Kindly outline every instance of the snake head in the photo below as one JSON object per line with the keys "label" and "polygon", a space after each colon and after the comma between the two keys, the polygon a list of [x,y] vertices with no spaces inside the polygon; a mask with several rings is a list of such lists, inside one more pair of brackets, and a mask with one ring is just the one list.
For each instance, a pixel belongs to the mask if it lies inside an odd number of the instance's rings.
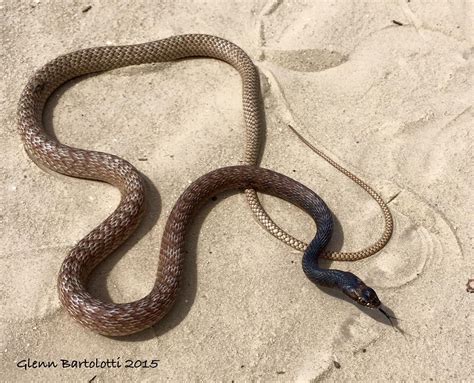
{"label": "snake head", "polygon": [[374,308],[378,308],[381,304],[381,303],[376,293],[373,289],[369,287],[355,275],[351,274],[350,283],[346,283],[342,288],[342,292],[350,298],[355,301],[359,304],[365,307]]}

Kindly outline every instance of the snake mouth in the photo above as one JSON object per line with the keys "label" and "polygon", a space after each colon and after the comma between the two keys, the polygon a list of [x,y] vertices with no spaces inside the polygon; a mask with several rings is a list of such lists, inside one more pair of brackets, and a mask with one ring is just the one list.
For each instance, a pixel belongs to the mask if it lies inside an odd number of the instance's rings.
{"label": "snake mouth", "polygon": [[381,302],[378,297],[374,290],[369,287],[366,286],[363,290],[359,292],[356,299],[357,303],[365,307],[373,309],[379,308],[381,306]]}
{"label": "snake mouth", "polygon": [[381,303],[380,301],[374,302],[370,302],[366,301],[362,298],[359,298],[357,301],[359,304],[368,308],[374,309],[379,308],[379,307]]}

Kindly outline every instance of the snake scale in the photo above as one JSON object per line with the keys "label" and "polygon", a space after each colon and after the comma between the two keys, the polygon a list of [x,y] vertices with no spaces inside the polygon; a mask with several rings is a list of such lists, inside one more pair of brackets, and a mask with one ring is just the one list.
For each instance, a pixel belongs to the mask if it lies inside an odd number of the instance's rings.
{"label": "snake scale", "polygon": [[[383,236],[376,244],[362,251],[353,253],[322,253],[332,233],[332,219],[328,207],[314,192],[288,177],[266,169],[256,167],[259,153],[259,135],[261,127],[260,90],[258,71],[245,52],[229,41],[210,35],[190,34],[176,36],[148,43],[123,46],[107,46],[79,50],[56,58],[37,70],[29,80],[21,95],[18,108],[18,126],[26,152],[38,165],[68,176],[103,181],[115,186],[121,191],[121,201],[113,213],[74,246],[63,262],[58,279],[58,288],[60,300],[70,314],[83,325],[102,334],[117,336],[135,333],[153,325],[168,312],[175,300],[182,272],[186,231],[195,212],[209,197],[223,190],[244,189],[253,212],[267,230],[286,243],[305,252],[303,256],[303,269],[308,278],[319,285],[339,289],[355,301],[367,307],[375,308],[381,305],[375,292],[354,275],[348,272],[321,269],[318,265],[318,257],[343,260],[359,259],[374,253],[384,246],[390,237],[392,226],[391,216],[382,199],[367,185],[349,172],[344,173],[357,182],[375,198],[384,211],[385,229]],[[241,76],[243,87],[243,109],[246,128],[246,147],[244,165],[218,169],[201,177],[186,189],[176,203],[168,219],[162,239],[157,275],[153,290],[143,299],[124,304],[104,303],[89,294],[86,287],[89,274],[100,262],[123,243],[137,227],[144,212],[145,184],[142,176],[130,163],[112,154],[80,149],[63,145],[45,131],[42,123],[43,109],[48,98],[60,85],[73,78],[83,75],[131,65],[175,60],[195,56],[211,57],[225,61],[237,69]],[[277,226],[261,207],[256,191],[261,191],[284,199],[302,208],[316,221],[317,234],[309,245],[292,237]]]}

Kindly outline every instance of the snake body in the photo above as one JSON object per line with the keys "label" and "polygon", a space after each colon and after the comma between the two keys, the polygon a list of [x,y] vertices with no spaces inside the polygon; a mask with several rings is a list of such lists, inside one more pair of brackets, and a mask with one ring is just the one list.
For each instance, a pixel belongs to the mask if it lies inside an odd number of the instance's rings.
{"label": "snake body", "polygon": [[[143,298],[133,302],[121,304],[105,303],[92,297],[85,288],[87,275],[104,253],[105,248],[112,249],[114,245],[107,246],[104,237],[123,238],[127,233],[109,221],[79,243],[64,261],[59,276],[59,287],[60,299],[71,315],[84,325],[104,335],[124,335],[140,331],[154,324],[164,316],[174,303],[181,278],[185,253],[185,242],[186,232],[193,216],[202,203],[223,190],[251,188],[277,196],[295,204],[312,216],[317,226],[317,233],[313,246],[303,257],[309,274],[319,272],[323,273],[317,280],[319,284],[337,283],[335,278],[317,266],[317,255],[330,239],[332,227],[332,218],[329,210],[323,201],[311,190],[283,175],[265,169],[248,166],[234,166],[215,170],[203,176],[189,186],[178,199],[168,218],[162,238],[157,275],[154,286],[149,294]],[[339,273],[335,269],[330,273]]]}
{"label": "snake body", "polygon": [[[59,299],[74,318],[87,327],[105,335],[124,335],[139,331],[152,325],[165,315],[175,300],[181,274],[186,229],[197,207],[212,194],[229,189],[245,189],[250,206],[263,225],[275,236],[296,247],[294,241],[285,239],[280,228],[272,229],[273,222],[261,207],[255,189],[283,198],[301,207],[315,219],[318,229],[315,239],[308,245],[304,244],[303,269],[308,277],[317,284],[340,289],[351,298],[368,307],[378,307],[380,303],[375,293],[353,274],[336,270],[324,270],[319,268],[317,260],[330,237],[332,224],[328,208],[318,196],[297,182],[277,173],[256,167],[259,151],[259,134],[262,116],[260,109],[260,91],[258,73],[250,58],[238,47],[231,42],[210,35],[182,35],[143,44],[91,48],[73,52],[54,59],[35,72],[28,82],[20,98],[18,110],[18,126],[27,154],[39,165],[69,176],[103,181],[118,187],[122,196],[119,206],[110,216],[75,245],[64,261],[58,279]],[[154,288],[147,296],[137,301],[124,304],[104,303],[94,298],[87,292],[86,285],[89,274],[102,260],[124,242],[139,224],[144,210],[145,186],[142,176],[130,163],[112,154],[79,149],[64,145],[46,133],[42,123],[43,108],[48,98],[63,82],[82,75],[132,65],[173,60],[194,56],[213,57],[227,62],[238,70],[242,78],[244,119],[246,124],[246,148],[243,166],[219,169],[202,177],[191,185],[178,200],[167,222],[162,241],[158,271]],[[345,259],[357,259],[348,255]]]}

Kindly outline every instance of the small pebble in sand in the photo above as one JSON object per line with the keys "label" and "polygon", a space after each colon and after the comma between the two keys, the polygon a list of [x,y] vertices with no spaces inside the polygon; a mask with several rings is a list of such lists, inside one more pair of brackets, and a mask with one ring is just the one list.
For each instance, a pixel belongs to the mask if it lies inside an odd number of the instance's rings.
{"label": "small pebble in sand", "polygon": [[467,283],[466,291],[470,293],[473,293],[474,291],[474,279],[469,279]]}

